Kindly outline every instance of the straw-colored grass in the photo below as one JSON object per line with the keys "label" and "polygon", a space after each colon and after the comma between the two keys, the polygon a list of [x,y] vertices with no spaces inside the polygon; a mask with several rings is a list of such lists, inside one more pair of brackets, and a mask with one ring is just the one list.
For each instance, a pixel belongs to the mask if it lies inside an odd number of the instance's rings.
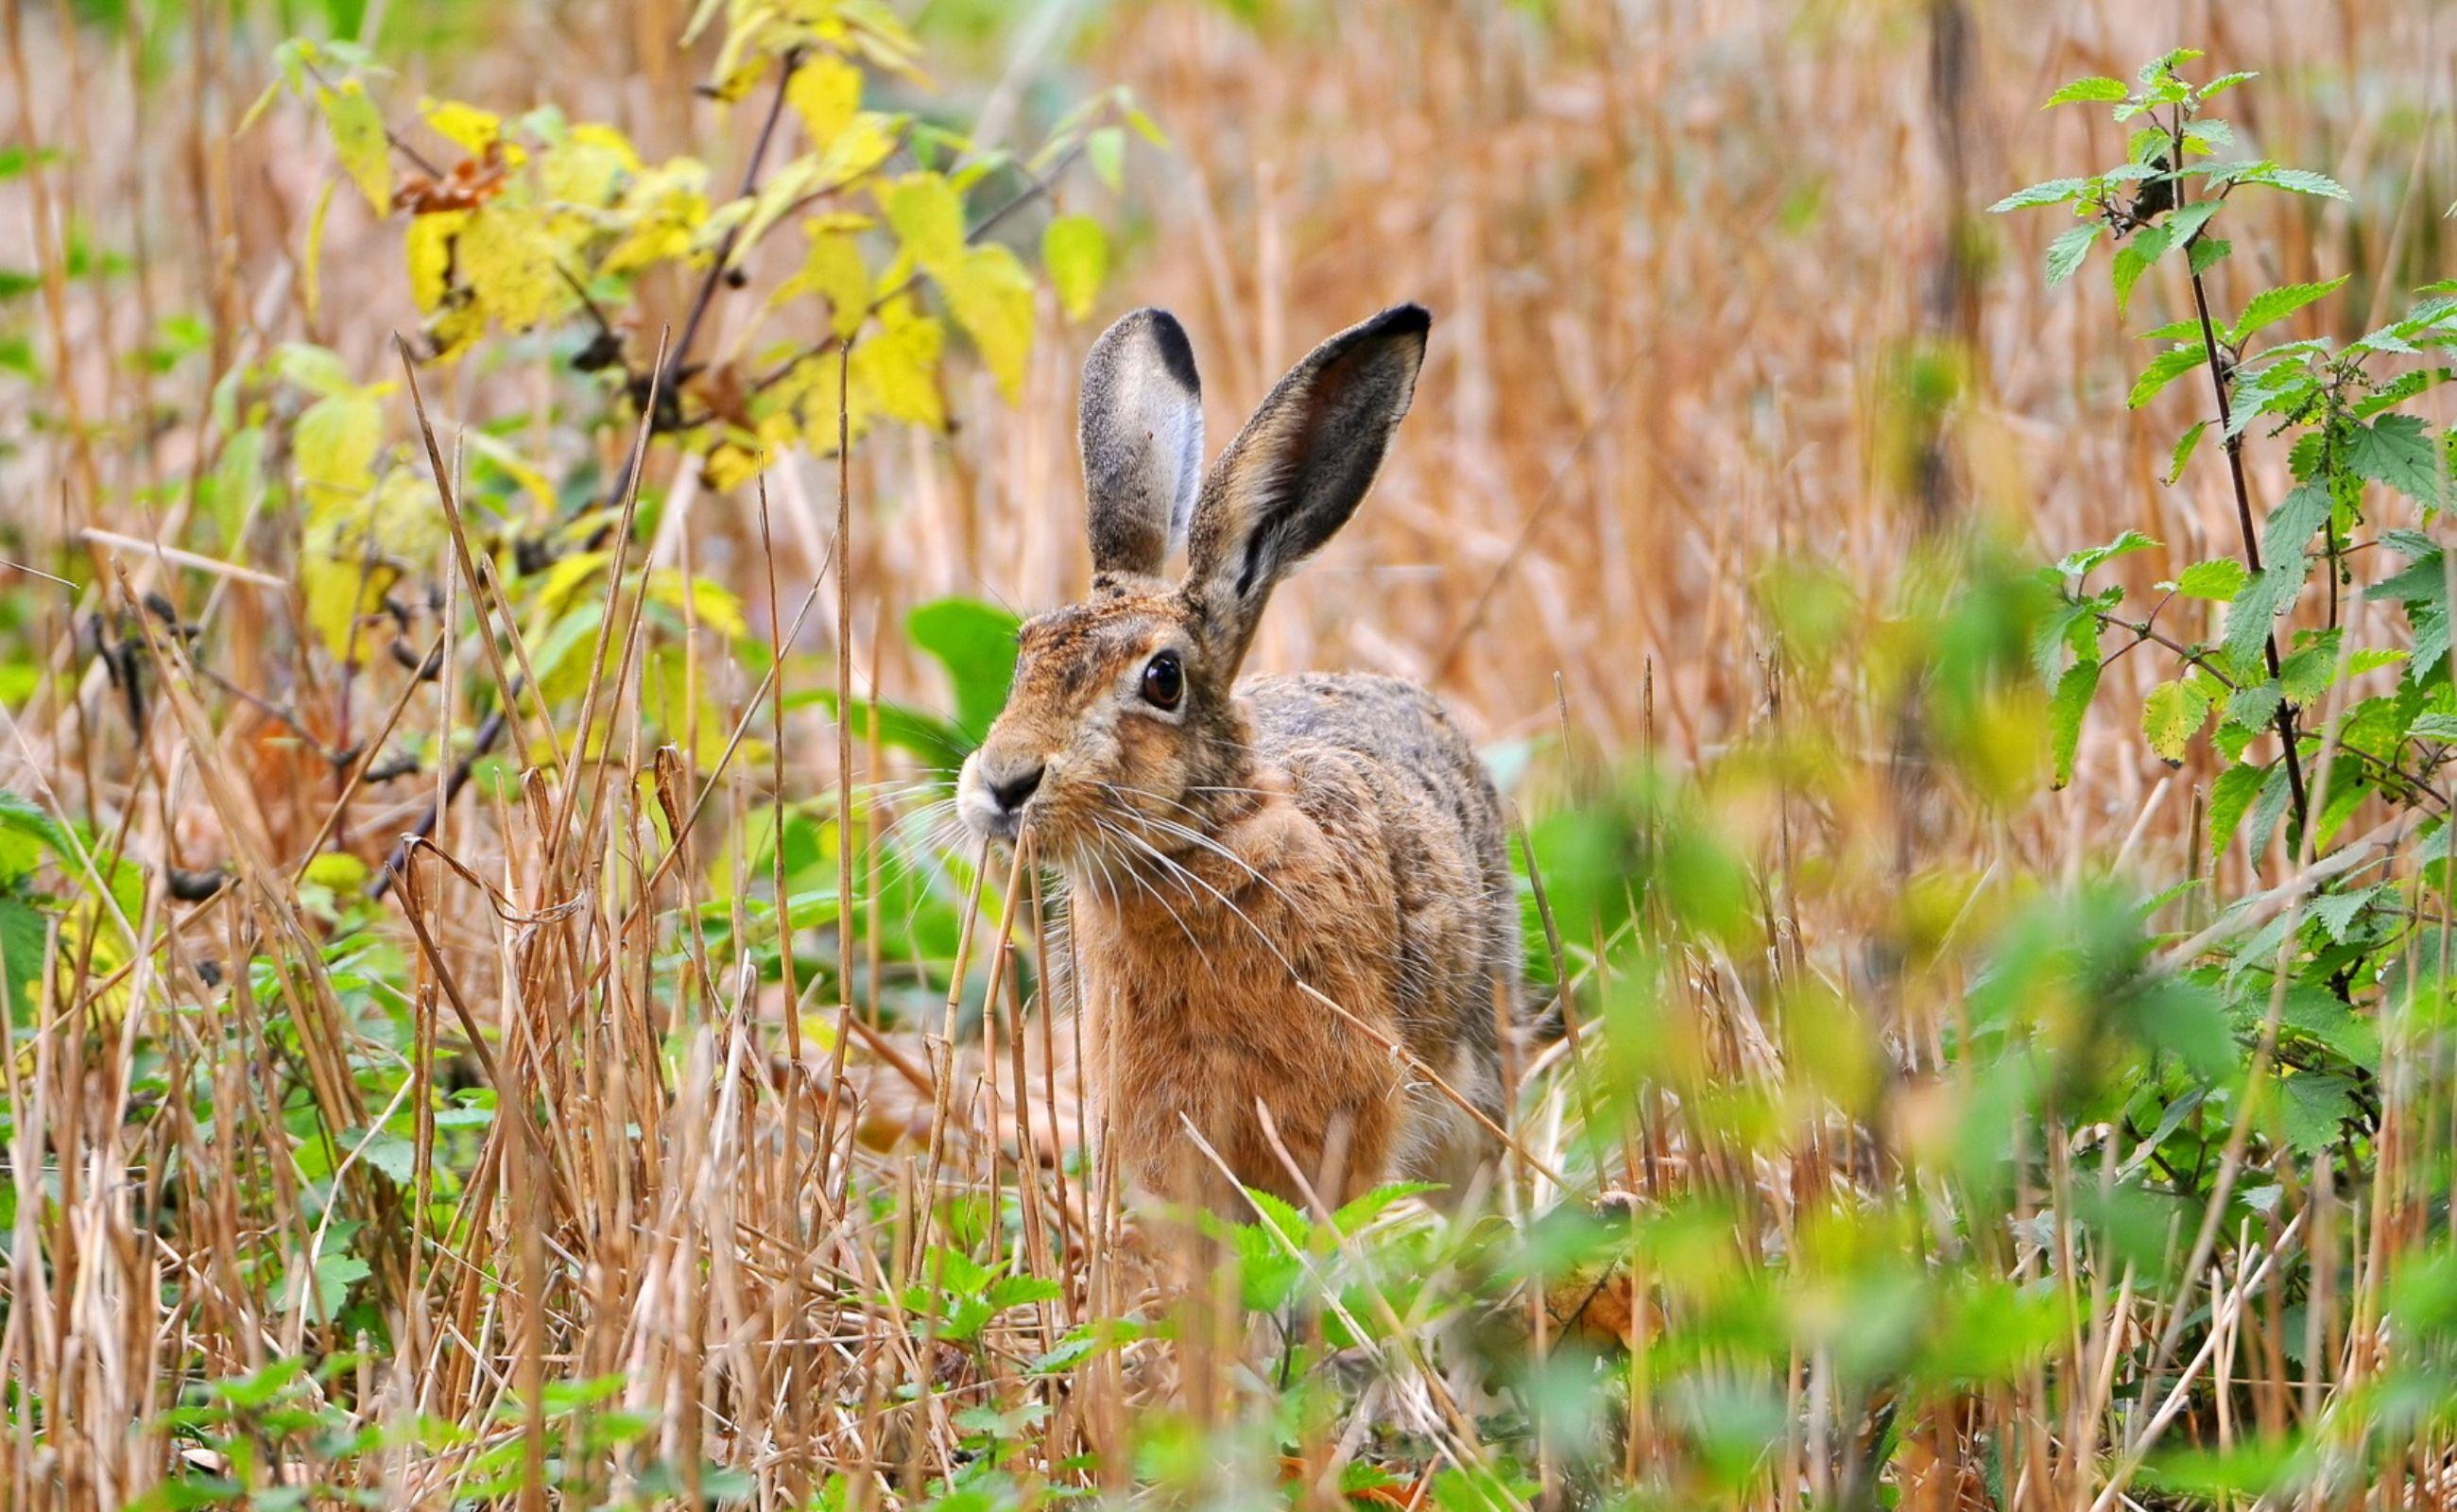
{"label": "straw-colored grass", "polygon": [[[2121,1264],[2074,1265],[2075,1188],[2113,1178],[2118,1143],[2065,1125],[2013,1132],[2049,1176],[1954,1253],[2072,1306],[2073,1329],[1984,1391],[1839,1395],[1830,1358],[1792,1360],[1765,1458],[1731,1483],[1715,1478],[1713,1402],[1599,1393],[1594,1444],[1494,1427],[1516,1399],[1461,1362],[1479,1326],[1503,1358],[1564,1332],[1643,1353],[1713,1311],[1656,1277],[1519,1288],[1472,1226],[1408,1209],[1374,1242],[1422,1243],[1436,1284],[1385,1295],[1388,1274],[1311,1299],[1283,1322],[1292,1336],[1352,1308],[1373,1343],[1318,1370],[1300,1422],[1268,1423],[1288,1339],[1237,1305],[1184,1232],[1125,1206],[1078,1094],[1072,1018],[1043,1012],[1055,903],[1003,860],[950,862],[965,934],[954,961],[880,959],[892,930],[877,908],[846,935],[850,1004],[755,979],[743,910],[772,880],[743,842],[779,803],[827,815],[840,784],[875,786],[856,890],[881,897],[882,835],[920,773],[807,699],[843,673],[857,692],[936,705],[947,692],[898,631],[910,607],[949,593],[1022,611],[1064,602],[1084,577],[1072,373],[1092,330],[1043,302],[1021,403],[1001,404],[986,375],[951,373],[947,436],[883,431],[835,462],[788,458],[758,490],[704,488],[675,455],[652,450],[643,487],[662,502],[636,549],[737,590],[755,627],[803,627],[772,682],[687,636],[693,685],[727,726],[692,750],[658,750],[635,681],[514,726],[526,769],[458,796],[376,921],[339,937],[320,853],[375,864],[435,805],[447,762],[379,782],[313,745],[459,753],[533,647],[469,636],[434,683],[385,663],[336,680],[297,648],[292,531],[258,529],[256,561],[189,551],[216,378],[279,342],[308,339],[340,351],[362,381],[403,377],[393,336],[415,325],[397,233],[336,202],[312,306],[299,252],[330,160],[303,113],[234,130],[265,77],[279,7],[208,2],[152,12],[139,31],[77,24],[78,8],[11,5],[0,115],[17,144],[57,155],[0,184],[0,262],[35,285],[0,305],[45,378],[0,379],[1,785],[127,857],[145,880],[125,909],[83,871],[89,853],[54,866],[88,902],[2,1046],[13,1208],[0,1276],[0,1503],[118,1506],[170,1474],[442,1508],[507,1476],[505,1502],[799,1505],[831,1478],[857,1505],[916,1504],[981,1458],[973,1408],[1014,1415],[990,1454],[1036,1497],[1054,1488],[1331,1506],[1350,1461],[1389,1467],[1392,1505],[1428,1505],[1430,1480],[1521,1454],[1533,1498],[1586,1500],[1631,1485],[1662,1504],[2117,1507],[2152,1448],[2341,1422],[2339,1409],[2379,1372],[2387,1281],[2447,1229],[2414,1193],[2446,1156],[2445,1087],[2405,1107],[2369,1191],[2338,1191],[2325,1159],[2275,1170],[2282,1194],[2259,1228],[2220,1235],[2200,1275],[2137,1290]],[[2011,801],[1992,804],[1901,751],[1888,625],[1992,534],[2042,559],[2136,528],[2168,544],[2124,570],[2140,585],[2235,537],[2216,469],[2162,487],[2166,448],[2195,397],[2122,399],[2139,357],[2097,278],[2043,293],[2037,262],[2051,226],[1982,214],[2006,190],[2122,147],[2104,119],[2035,102],[2062,77],[2132,68],[2179,41],[2262,72],[2233,114],[2258,151],[2345,180],[2353,203],[2247,209],[2226,280],[2284,281],[2352,270],[2351,298],[2297,318],[2304,329],[2367,329],[2364,317],[2449,269],[2451,22],[2437,7],[1179,3],[1052,9],[968,42],[948,19],[939,105],[1023,139],[1046,98],[1130,85],[1173,139],[1130,160],[1125,195],[1069,178],[1060,193],[1120,228],[1104,313],[1167,305],[1191,330],[1212,434],[1321,335],[1398,299],[1435,310],[1435,342],[1412,417],[1359,519],[1274,604],[1255,663],[1357,668],[1437,687],[1497,753],[1538,752],[1514,799],[1532,818],[1595,792],[1605,768],[1653,751],[1669,770],[1709,774],[1712,807],[1752,886],[1762,949],[1667,934],[1641,965],[1560,920],[1569,1018],[1584,1034],[1527,1046],[1512,1121],[1524,1158],[1476,1202],[1496,1228],[1551,1209],[1724,1203],[1738,1274],[1767,1277],[1827,1243],[1838,1213],[1888,1212],[1909,1249],[1946,1239],[1954,1195],[1922,1172],[1979,1094],[1949,1051],[1969,981],[1964,942],[2116,859],[2134,874],[2208,872],[2192,785],[2216,758],[2171,773],[2116,712],[2156,678],[2147,656],[2112,668],[2075,781],[2047,793],[2035,754],[2012,758]],[[706,151],[728,173],[754,125],[694,98],[680,0],[522,5],[449,16],[447,40],[402,60],[403,100],[424,89],[522,109],[543,99],[621,123],[651,152]],[[390,404],[396,437],[433,445],[447,479],[463,427],[513,420],[557,475],[621,460],[627,430],[582,437],[553,413],[563,382],[542,356],[422,370]],[[947,1248],[1053,1284],[960,1344],[915,1312]],[[202,1381],[248,1377],[291,1358],[320,1364],[283,1391],[334,1434],[178,1419]],[[1624,1107],[1596,1108],[1573,1072],[1644,1027],[1657,1078]],[[2445,1428],[2412,1444],[2372,1505],[2440,1504]],[[1780,633],[1828,578],[1848,588],[1824,647]],[[1074,1329],[1131,1316],[1149,1335],[1036,1363]],[[1963,384],[1943,409],[1922,409],[1907,372],[1950,353]],[[309,1304],[318,1258],[389,1341]],[[761,335],[749,303],[721,304],[710,347],[738,353]],[[2216,869],[2231,896],[2285,876],[2239,845]],[[432,577],[465,630],[476,588],[447,549]],[[296,1149],[319,1129],[343,1135],[341,1170],[309,1176]],[[687,288],[654,290],[639,351],[678,317]],[[142,356],[193,316],[196,349],[164,365]],[[535,1111],[456,1124],[454,1093]],[[126,269],[72,279],[70,248],[108,249]],[[1914,922],[1932,928],[1930,964],[1892,969]],[[609,645],[630,644],[637,595],[609,599]],[[171,892],[174,871],[220,870],[204,901]],[[592,1441],[613,1409],[638,1414],[637,1438]],[[366,1131],[406,1109],[405,1157]],[[2282,458],[2256,451],[2261,497],[2282,491]],[[1663,987],[1650,1018],[1622,1011],[1641,978]],[[135,608],[166,593],[193,634]],[[371,1001],[415,1027],[405,1040],[368,1015]]]}

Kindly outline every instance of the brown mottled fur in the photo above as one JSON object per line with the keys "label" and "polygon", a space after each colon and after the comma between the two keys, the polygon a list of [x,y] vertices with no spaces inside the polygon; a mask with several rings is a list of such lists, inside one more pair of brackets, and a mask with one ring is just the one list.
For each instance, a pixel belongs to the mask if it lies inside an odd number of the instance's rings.
{"label": "brown mottled fur", "polygon": [[[1471,745],[1427,692],[1387,677],[1317,673],[1235,679],[1268,580],[1250,593],[1198,557],[1183,584],[1109,562],[1089,599],[1027,623],[1010,702],[964,775],[970,794],[1018,772],[1038,771],[1021,828],[1070,881],[1067,947],[1095,1060],[1091,1081],[1125,1170],[1144,1189],[1222,1205],[1234,1196],[1187,1133],[1190,1125],[1242,1183],[1298,1198],[1290,1164],[1332,1202],[1400,1174],[1458,1183],[1484,1152],[1484,1134],[1416,1070],[1428,1067],[1492,1116],[1499,1106],[1497,1022],[1517,1008],[1519,929],[1498,798]],[[1205,488],[1193,528],[1241,549],[1236,510],[1258,511],[1229,463],[1251,448],[1234,445]],[[1164,651],[1182,657],[1186,691],[1178,709],[1158,709],[1139,694],[1146,668]],[[1283,410],[1271,423],[1281,432],[1305,428]],[[1352,485],[1361,494],[1379,443]],[[1316,992],[1376,1032],[1345,1021]]]}

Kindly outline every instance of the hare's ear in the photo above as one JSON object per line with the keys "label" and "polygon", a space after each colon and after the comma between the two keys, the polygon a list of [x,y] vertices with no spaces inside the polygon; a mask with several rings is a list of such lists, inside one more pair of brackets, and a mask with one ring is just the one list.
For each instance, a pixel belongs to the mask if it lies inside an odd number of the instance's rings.
{"label": "hare's ear", "polygon": [[1084,367],[1080,404],[1080,440],[1087,496],[1088,529],[1094,572],[1155,574],[1186,534],[1201,475],[1205,438],[1199,381],[1186,332],[1168,312],[1146,308],[1123,317],[1094,343]]}
{"label": "hare's ear", "polygon": [[1394,429],[1409,408],[1432,318],[1422,306],[1403,303],[1329,339],[1282,377],[1207,478],[1191,528],[1186,591],[1236,660],[1241,655],[1275,581],[1321,546],[1348,520],[1375,475]]}

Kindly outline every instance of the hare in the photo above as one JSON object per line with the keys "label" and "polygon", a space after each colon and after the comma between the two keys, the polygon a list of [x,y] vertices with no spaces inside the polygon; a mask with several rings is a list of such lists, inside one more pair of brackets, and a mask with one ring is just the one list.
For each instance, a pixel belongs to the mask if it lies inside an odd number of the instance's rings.
{"label": "hare", "polygon": [[[975,836],[1029,843],[1067,882],[1068,960],[1086,1027],[1087,1077],[1125,1175],[1145,1192],[1228,1208],[1240,1199],[1221,1175],[1301,1203],[1308,1192],[1334,1204],[1395,1177],[1460,1183],[1488,1153],[1485,1125],[1501,1112],[1500,1037],[1516,1023],[1520,986],[1520,928],[1499,797],[1470,742],[1427,691],[1392,677],[1358,674],[1237,675],[1271,590],[1352,516],[1410,404],[1431,321],[1426,309],[1404,303],[1332,337],[1288,372],[1208,473],[1198,377],[1184,328],[1159,309],[1127,314],[1093,344],[1083,374],[1080,423],[1093,575],[1088,598],[1026,622],[1009,701],[959,776],[958,809]],[[1179,544],[1187,555],[1182,578],[1162,575]]]}

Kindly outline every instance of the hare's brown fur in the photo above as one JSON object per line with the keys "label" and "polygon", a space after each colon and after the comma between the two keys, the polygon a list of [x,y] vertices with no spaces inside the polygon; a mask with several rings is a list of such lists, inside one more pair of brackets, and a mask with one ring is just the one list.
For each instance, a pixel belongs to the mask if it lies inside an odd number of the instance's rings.
{"label": "hare's brown fur", "polygon": [[[1398,1174],[1458,1183],[1486,1151],[1484,1133],[1431,1075],[1493,1119],[1499,1113],[1498,1039],[1516,1013],[1520,970],[1518,921],[1499,799],[1472,746],[1429,693],[1387,676],[1312,673],[1236,679],[1270,585],[1348,517],[1407,403],[1424,336],[1423,313],[1405,306],[1332,340],[1287,378],[1195,493],[1183,469],[1200,463],[1200,414],[1182,332],[1154,311],[1127,318],[1103,339],[1086,369],[1084,436],[1097,577],[1089,599],[1027,622],[1010,702],[962,778],[966,818],[988,834],[1024,835],[1068,878],[1067,939],[1059,952],[1086,1020],[1091,1083],[1122,1169],[1143,1190],[1224,1205],[1235,1197],[1227,1177],[1297,1200],[1307,1187],[1334,1203]],[[1192,554],[1183,582],[1156,575],[1166,549],[1191,527]],[[1148,680],[1163,659],[1183,675],[1182,698],[1162,698]]]}

